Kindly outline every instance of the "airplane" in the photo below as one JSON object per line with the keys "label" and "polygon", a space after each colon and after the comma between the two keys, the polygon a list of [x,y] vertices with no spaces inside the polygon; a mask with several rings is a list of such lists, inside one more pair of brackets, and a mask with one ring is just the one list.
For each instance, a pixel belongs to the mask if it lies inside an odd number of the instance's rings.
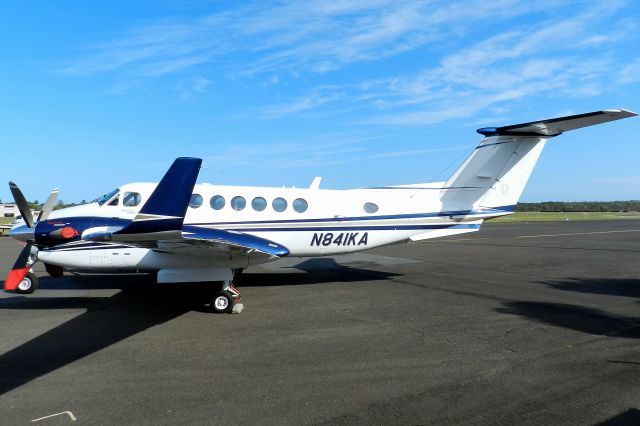
{"label": "airplane", "polygon": [[393,244],[423,240],[477,231],[485,220],[512,214],[547,140],[568,131],[638,115],[623,109],[613,109],[499,127],[487,127],[476,130],[484,137],[465,161],[446,181],[345,190],[320,189],[317,177],[309,188],[285,188],[196,184],[202,159],[187,157],[177,158],[158,183],[131,183],[123,185],[87,204],[52,211],[58,191],[52,193],[35,221],[20,188],[10,181],[10,188],[24,221],[15,225],[8,235],[26,243],[4,284],[5,291],[28,294],[36,291],[38,280],[32,269],[34,263],[41,260],[50,276],[59,277],[65,272],[126,273],[153,273],[158,283],[221,282],[220,289],[210,299],[213,312],[224,313],[242,311],[241,294],[233,284],[233,276],[248,267],[286,257],[312,257],[350,253]]}

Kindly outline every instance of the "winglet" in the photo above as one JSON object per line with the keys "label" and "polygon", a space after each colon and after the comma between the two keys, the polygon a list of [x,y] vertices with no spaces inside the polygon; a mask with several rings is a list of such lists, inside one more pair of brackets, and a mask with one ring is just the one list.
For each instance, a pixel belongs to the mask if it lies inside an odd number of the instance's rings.
{"label": "winglet", "polygon": [[200,158],[182,157],[176,159],[132,222],[121,230],[113,233],[114,239],[122,240],[126,239],[125,235],[138,234],[153,234],[156,239],[158,233],[167,233],[180,232],[202,161]]}

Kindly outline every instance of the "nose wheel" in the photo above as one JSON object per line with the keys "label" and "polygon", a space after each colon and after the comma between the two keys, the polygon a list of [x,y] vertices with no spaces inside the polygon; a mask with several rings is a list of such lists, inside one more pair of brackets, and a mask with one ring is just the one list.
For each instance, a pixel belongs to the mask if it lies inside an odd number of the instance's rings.
{"label": "nose wheel", "polygon": [[18,294],[31,294],[35,292],[38,287],[38,278],[33,272],[29,272],[22,280],[18,285],[15,290]]}
{"label": "nose wheel", "polygon": [[243,309],[243,304],[238,303],[242,297],[241,293],[235,288],[231,282],[225,282],[222,290],[216,293],[213,297],[211,305],[214,312],[217,313],[240,313]]}

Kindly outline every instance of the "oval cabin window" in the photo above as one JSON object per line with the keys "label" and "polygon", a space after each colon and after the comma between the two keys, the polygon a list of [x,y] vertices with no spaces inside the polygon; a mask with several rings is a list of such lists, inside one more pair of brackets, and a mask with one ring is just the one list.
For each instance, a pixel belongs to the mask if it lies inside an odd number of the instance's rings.
{"label": "oval cabin window", "polygon": [[283,212],[287,207],[287,201],[284,199],[280,197],[277,198],[272,201],[272,206],[275,211],[279,212]]}
{"label": "oval cabin window", "polygon": [[308,208],[308,204],[306,200],[301,198],[300,198],[293,200],[293,208],[296,212],[301,213],[305,212]]}
{"label": "oval cabin window", "polygon": [[375,203],[368,202],[364,204],[363,208],[366,213],[373,213],[377,212],[379,208],[378,207]]}
{"label": "oval cabin window", "polygon": [[262,197],[255,197],[252,201],[252,208],[256,211],[262,211],[266,208],[267,204],[266,200]]}
{"label": "oval cabin window", "polygon": [[231,199],[231,206],[233,210],[238,211],[240,211],[244,209],[246,205],[246,201],[244,197],[240,196],[237,196]]}
{"label": "oval cabin window", "polygon": [[191,198],[190,199],[189,206],[192,208],[198,208],[202,205],[203,201],[203,199],[201,195],[197,194],[192,194]]}
{"label": "oval cabin window", "polygon": [[222,209],[225,205],[225,199],[223,196],[219,195],[214,195],[210,200],[210,205],[214,210],[218,210]]}

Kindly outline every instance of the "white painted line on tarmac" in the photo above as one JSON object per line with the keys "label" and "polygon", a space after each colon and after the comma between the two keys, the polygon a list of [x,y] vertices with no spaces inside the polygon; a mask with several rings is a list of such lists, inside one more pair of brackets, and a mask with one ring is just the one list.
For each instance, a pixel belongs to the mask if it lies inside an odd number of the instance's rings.
{"label": "white painted line on tarmac", "polygon": [[31,420],[31,422],[37,422],[46,419],[58,416],[67,414],[71,420],[72,421],[76,421],[77,419],[73,414],[71,411],[66,411],[62,412],[50,415],[35,419]]}
{"label": "white painted line on tarmac", "polygon": [[538,235],[531,235],[517,236],[513,238],[532,238],[549,237],[566,236],[585,235],[602,234],[621,233],[636,232],[640,232],[640,229],[634,229],[630,230],[625,230],[603,231],[586,232],[574,233],[548,234]]}
{"label": "white painted line on tarmac", "polygon": [[430,239],[422,241],[421,242],[437,243],[440,242],[450,242],[465,241],[469,241],[484,240],[491,239],[488,237],[479,237],[475,238],[465,238],[445,239],[437,239],[439,238]]}

